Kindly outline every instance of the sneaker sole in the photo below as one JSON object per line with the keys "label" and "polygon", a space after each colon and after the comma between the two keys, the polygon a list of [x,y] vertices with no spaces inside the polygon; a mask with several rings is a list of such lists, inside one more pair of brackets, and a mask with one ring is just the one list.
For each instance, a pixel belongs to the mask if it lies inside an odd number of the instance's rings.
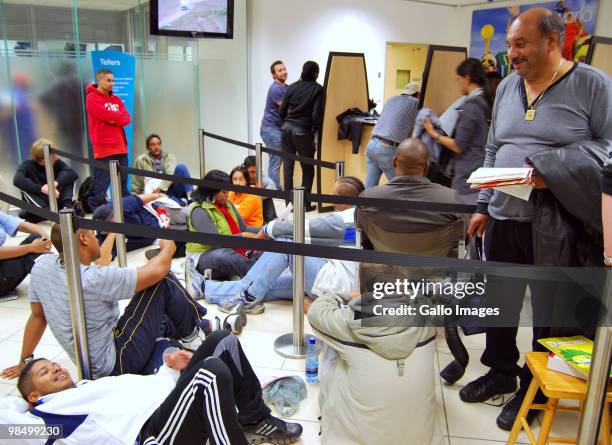
{"label": "sneaker sole", "polygon": [[281,445],[290,444],[294,443],[299,440],[299,436],[294,438],[280,439],[273,439],[262,436],[257,435],[256,437],[247,438],[248,443],[253,445],[262,444],[268,444]]}
{"label": "sneaker sole", "polygon": [[467,400],[462,394],[460,390],[459,394],[460,400],[466,403],[481,403],[491,399],[492,398],[496,396],[499,396],[516,392],[517,388],[515,387],[514,389],[506,391],[501,391],[497,393],[493,394],[487,398],[482,400],[481,399],[471,400]]}
{"label": "sneaker sole", "polygon": [[[253,315],[257,315],[262,313],[266,310],[264,305],[260,305],[250,309],[245,308],[244,311],[247,314]],[[230,314],[234,308],[235,307],[225,308],[227,307],[218,306],[218,309],[222,312]]]}

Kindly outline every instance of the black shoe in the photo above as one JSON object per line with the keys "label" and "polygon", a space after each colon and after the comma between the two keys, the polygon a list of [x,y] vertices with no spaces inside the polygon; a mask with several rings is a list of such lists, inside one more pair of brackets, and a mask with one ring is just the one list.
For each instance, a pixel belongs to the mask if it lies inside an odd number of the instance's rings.
{"label": "black shoe", "polygon": [[[496,422],[499,428],[507,431],[511,431],[516,419],[521,406],[525,397],[525,393],[519,390],[509,402],[505,404],[499,416],[497,417]],[[538,410],[531,409],[526,416],[527,423],[530,425],[537,416]]]}
{"label": "black shoe", "polygon": [[317,209],[317,206],[313,204],[308,204],[310,205],[305,205],[305,212],[309,212],[313,211]]}
{"label": "black shoe", "polygon": [[468,403],[474,403],[483,402],[494,396],[504,394],[516,392],[517,388],[516,377],[505,373],[490,370],[488,373],[469,383],[465,387],[460,390],[459,395],[461,400]]}
{"label": "black shoe", "polygon": [[299,438],[302,433],[303,427],[298,423],[289,423],[270,415],[257,424],[243,426],[242,428],[249,444],[259,444],[263,443],[278,444],[289,444],[295,442]]}

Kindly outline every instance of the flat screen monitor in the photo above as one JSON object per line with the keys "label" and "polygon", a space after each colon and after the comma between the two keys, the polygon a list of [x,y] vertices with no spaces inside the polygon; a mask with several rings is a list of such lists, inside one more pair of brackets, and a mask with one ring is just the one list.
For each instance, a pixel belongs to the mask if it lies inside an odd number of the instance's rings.
{"label": "flat screen monitor", "polygon": [[224,38],[233,39],[233,0],[150,0],[151,12],[150,16],[151,24],[150,28],[152,34],[159,35],[186,37]]}

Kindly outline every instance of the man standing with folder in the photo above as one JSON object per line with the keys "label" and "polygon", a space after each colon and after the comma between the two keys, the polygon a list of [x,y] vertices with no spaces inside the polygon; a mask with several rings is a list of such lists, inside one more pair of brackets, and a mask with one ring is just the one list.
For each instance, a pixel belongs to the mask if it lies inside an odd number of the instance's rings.
{"label": "man standing with folder", "polygon": [[[535,8],[523,12],[512,24],[507,33],[508,55],[515,71],[503,80],[497,91],[486,149],[485,167],[523,167],[526,163],[535,168],[532,182],[536,189],[528,201],[491,189],[481,190],[477,209],[470,222],[468,233],[483,236],[486,260],[532,265],[589,266],[593,256],[571,258],[572,247],[563,246],[564,240],[551,228],[547,231],[537,230],[537,214],[543,201],[557,209],[564,209],[563,221],[571,221],[561,231],[568,229],[585,231],[583,227],[591,225],[594,232],[601,231],[601,223],[587,217],[597,212],[598,201],[583,200],[583,194],[602,193],[590,176],[592,171],[598,172],[597,164],[612,150],[612,88],[610,78],[604,73],[590,66],[565,60],[561,55],[564,32],[564,21],[555,13],[545,8]],[[519,354],[516,344],[517,327],[528,280],[487,276],[487,305],[503,307],[506,318],[502,327],[486,327],[486,347],[480,361],[491,369],[487,374],[466,385],[460,392],[461,400],[470,403],[482,402],[492,397],[512,393],[517,389],[516,377],[520,375],[521,385],[514,398],[504,406],[497,420],[499,428],[510,430],[523,400],[531,378],[529,370],[518,366]],[[529,282],[533,305],[534,319],[548,310],[545,301],[558,291],[553,283]],[[564,174],[579,179],[584,186],[574,187],[556,179]],[[551,334],[551,329],[534,324],[534,341]],[[552,175],[544,175],[548,164],[562,166]],[[578,212],[572,212],[571,204],[582,200],[583,208]],[[557,258],[550,258],[556,249],[564,252]],[[527,417],[530,422],[537,412],[532,410]],[[581,232],[582,240],[591,236]],[[542,252],[542,246],[547,246],[549,252]],[[601,247],[597,261],[601,264]]]}

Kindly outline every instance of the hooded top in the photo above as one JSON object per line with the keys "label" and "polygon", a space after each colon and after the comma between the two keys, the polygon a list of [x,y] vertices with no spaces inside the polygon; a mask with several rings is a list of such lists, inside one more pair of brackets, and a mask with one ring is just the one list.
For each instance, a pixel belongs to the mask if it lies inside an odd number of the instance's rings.
{"label": "hooded top", "polygon": [[105,158],[114,155],[118,155],[127,154],[127,141],[124,129],[132,120],[122,101],[119,97],[111,93],[107,95],[99,91],[96,84],[92,84],[87,87],[86,107],[88,115],[88,124],[89,134],[93,147],[95,159]]}

